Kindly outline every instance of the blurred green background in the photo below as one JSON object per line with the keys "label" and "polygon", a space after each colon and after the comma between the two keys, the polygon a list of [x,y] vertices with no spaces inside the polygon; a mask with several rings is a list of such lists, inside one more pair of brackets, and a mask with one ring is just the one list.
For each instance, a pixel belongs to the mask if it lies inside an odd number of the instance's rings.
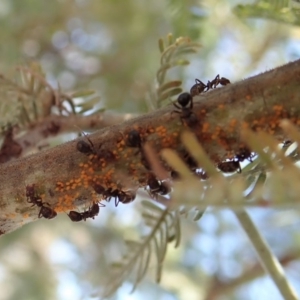
{"label": "blurred green background", "polygon": [[[300,54],[300,28],[294,25],[298,23],[297,12],[290,13],[284,1],[269,4],[262,1],[260,7],[239,7],[240,1],[152,0],[109,0],[96,1],[88,0],[59,0],[55,1],[35,0],[0,0],[0,73],[8,76],[13,73],[14,67],[37,60],[42,66],[49,82],[54,87],[60,86],[65,92],[81,89],[94,89],[100,94],[100,106],[120,112],[146,113],[149,109],[148,99],[149,93],[155,86],[155,76],[160,64],[158,39],[172,33],[174,37],[187,36],[202,45],[197,54],[188,57],[191,63],[185,67],[177,67],[168,73],[168,79],[183,80],[183,88],[187,90],[197,77],[205,82],[219,74],[235,82],[299,58]],[[124,249],[123,239],[127,237],[139,239],[142,223],[139,199],[132,204],[115,206],[111,201],[94,221],[72,223],[64,213],[53,221],[43,220],[33,223],[0,239],[0,300],[60,299],[64,300],[97,299],[110,262],[119,259]],[[224,287],[258,262],[252,247],[230,211],[210,209],[199,222],[183,221],[181,246],[178,250],[169,249],[166,260],[161,285],[156,285],[151,274],[138,287],[134,294],[130,294],[130,282],[125,283],[111,299],[187,299],[192,300],[211,299],[282,299],[273,283],[266,277],[255,277],[251,280],[245,279],[228,291]],[[251,209],[250,213],[278,257],[287,257],[299,248],[299,212],[295,210],[276,211],[271,209]],[[296,257],[287,267],[288,276],[300,293],[300,264]],[[215,295],[210,291],[210,287],[219,281],[223,283]],[[252,15],[256,18],[241,18]],[[285,21],[277,23],[276,18]]]}

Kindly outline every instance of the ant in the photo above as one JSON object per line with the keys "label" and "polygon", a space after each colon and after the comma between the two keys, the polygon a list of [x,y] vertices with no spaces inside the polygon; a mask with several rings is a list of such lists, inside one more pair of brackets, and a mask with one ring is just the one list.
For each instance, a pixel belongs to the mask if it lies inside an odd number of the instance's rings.
{"label": "ant", "polygon": [[193,98],[191,94],[186,92],[184,92],[179,95],[177,99],[177,103],[173,101],[173,105],[180,110],[173,110],[173,112],[181,114],[180,115],[181,122],[183,122],[184,119],[188,121],[189,125],[191,125],[191,126],[197,123],[197,119],[195,115],[194,115],[192,111],[193,107]]}
{"label": "ant", "polygon": [[[36,205],[41,208],[40,209],[38,216],[38,218],[39,218],[43,217],[47,219],[51,219],[57,216],[57,213],[50,207],[49,203],[43,203],[41,197],[36,195],[35,190],[35,186],[34,184],[30,186],[28,184],[26,187],[26,193],[27,201],[28,203],[32,203],[32,206]],[[45,204],[47,205],[49,206],[45,206]]]}
{"label": "ant", "polygon": [[105,192],[105,188],[99,184],[94,183],[92,186],[94,190],[97,194],[104,194]]}
{"label": "ant", "polygon": [[207,85],[206,85],[201,81],[199,79],[195,79],[196,84],[191,87],[190,92],[191,96],[193,97],[200,94],[200,93],[204,92],[207,87]]}
{"label": "ant", "polygon": [[190,156],[188,152],[184,151],[183,155],[183,159],[184,161],[189,167],[192,171],[196,170],[198,168],[198,164],[193,157]]}
{"label": "ant", "polygon": [[281,143],[283,144],[282,147],[283,149],[288,148],[293,142],[290,140],[286,140]]}
{"label": "ant", "polygon": [[210,89],[218,87],[216,86],[220,84],[223,86],[224,86],[231,83],[227,78],[223,77],[220,78],[219,73],[211,82],[209,81],[207,82],[206,89],[207,87],[206,91],[210,90]]}
{"label": "ant", "polygon": [[252,158],[255,156],[255,153],[251,152],[248,147],[244,147],[240,149],[238,153],[237,153],[235,157],[239,162],[243,162],[246,158],[249,162],[253,162]]}
{"label": "ant", "polygon": [[76,145],[76,149],[80,152],[87,155],[94,154],[95,154],[94,145],[87,135],[84,133],[83,133],[87,139],[89,143],[83,140],[79,140]]}
{"label": "ant", "polygon": [[94,154],[96,154],[95,147],[93,143],[88,136],[88,135],[83,132],[82,132],[84,136],[85,136],[88,141],[88,144],[87,142],[83,140],[79,140],[76,145],[76,149],[80,152],[87,155]]}
{"label": "ant", "polygon": [[76,147],[78,151],[84,154],[93,154],[94,152],[91,146],[86,142],[82,140],[80,140],[79,142],[78,140]]}
{"label": "ant", "polygon": [[241,173],[241,168],[240,164],[238,160],[233,160],[229,161],[225,161],[218,163],[217,168],[223,172],[224,173],[232,173],[234,172]]}
{"label": "ant", "polygon": [[[87,218],[91,218],[94,219],[94,217],[98,215],[100,210],[99,205],[98,203],[93,203],[93,204],[88,210],[81,213],[74,211],[70,211],[68,215],[71,220],[71,221],[76,222],[82,221],[82,220],[86,221]],[[103,203],[102,206],[104,206]]]}
{"label": "ant", "polygon": [[155,194],[165,195],[169,194],[171,191],[169,187],[166,183],[162,182],[160,182],[156,179],[154,175],[151,175],[149,178],[147,183],[149,187],[149,192],[150,196],[154,197],[157,195]]}
{"label": "ant", "polygon": [[125,192],[121,191],[121,192],[118,196],[119,202],[124,203],[122,204],[127,204],[135,200],[136,195],[135,193],[131,191],[127,191]]}
{"label": "ant", "polygon": [[118,206],[119,202],[126,204],[131,202],[135,200],[136,194],[130,191],[121,191],[123,190],[109,188],[108,190],[103,193],[105,199],[109,202],[112,199],[110,198],[115,198],[115,206]]}
{"label": "ant", "polygon": [[140,148],[141,146],[141,138],[140,133],[136,130],[134,129],[132,130],[128,133],[127,144],[129,147],[136,147]]}

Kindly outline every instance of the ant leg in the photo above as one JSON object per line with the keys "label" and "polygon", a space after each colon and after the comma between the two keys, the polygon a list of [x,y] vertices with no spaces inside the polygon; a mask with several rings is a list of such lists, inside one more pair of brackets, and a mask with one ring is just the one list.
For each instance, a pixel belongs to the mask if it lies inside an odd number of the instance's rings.
{"label": "ant leg", "polygon": [[173,102],[173,105],[177,108],[181,110],[182,107],[177,104],[176,102]]}
{"label": "ant leg", "polygon": [[220,79],[219,74],[218,74],[213,81],[214,81],[214,87],[215,89],[220,82]]}
{"label": "ant leg", "polygon": [[190,107],[188,108],[193,109],[193,97],[190,102]]}

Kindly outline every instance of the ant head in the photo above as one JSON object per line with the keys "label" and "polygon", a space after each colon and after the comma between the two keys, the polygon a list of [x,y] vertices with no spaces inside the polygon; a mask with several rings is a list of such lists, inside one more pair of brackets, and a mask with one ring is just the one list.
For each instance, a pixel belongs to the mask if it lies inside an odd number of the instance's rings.
{"label": "ant head", "polygon": [[141,140],[140,133],[136,130],[135,129],[131,130],[128,134],[128,136],[127,143],[129,147],[140,147],[141,145]]}
{"label": "ant head", "polygon": [[183,107],[187,106],[192,100],[192,97],[190,93],[185,92],[181,94],[180,94],[177,99],[177,102]]}
{"label": "ant head", "polygon": [[76,147],[78,151],[85,154],[89,154],[93,152],[93,151],[90,145],[86,142],[82,140],[80,140],[79,142],[78,140]]}

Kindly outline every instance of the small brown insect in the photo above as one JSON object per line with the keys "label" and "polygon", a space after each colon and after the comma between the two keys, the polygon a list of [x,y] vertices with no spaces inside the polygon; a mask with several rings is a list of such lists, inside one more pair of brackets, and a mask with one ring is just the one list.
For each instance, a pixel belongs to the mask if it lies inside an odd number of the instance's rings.
{"label": "small brown insect", "polygon": [[216,167],[224,173],[232,173],[234,172],[241,173],[241,167],[239,161],[235,160],[230,160],[232,161],[226,161],[220,162]]}

